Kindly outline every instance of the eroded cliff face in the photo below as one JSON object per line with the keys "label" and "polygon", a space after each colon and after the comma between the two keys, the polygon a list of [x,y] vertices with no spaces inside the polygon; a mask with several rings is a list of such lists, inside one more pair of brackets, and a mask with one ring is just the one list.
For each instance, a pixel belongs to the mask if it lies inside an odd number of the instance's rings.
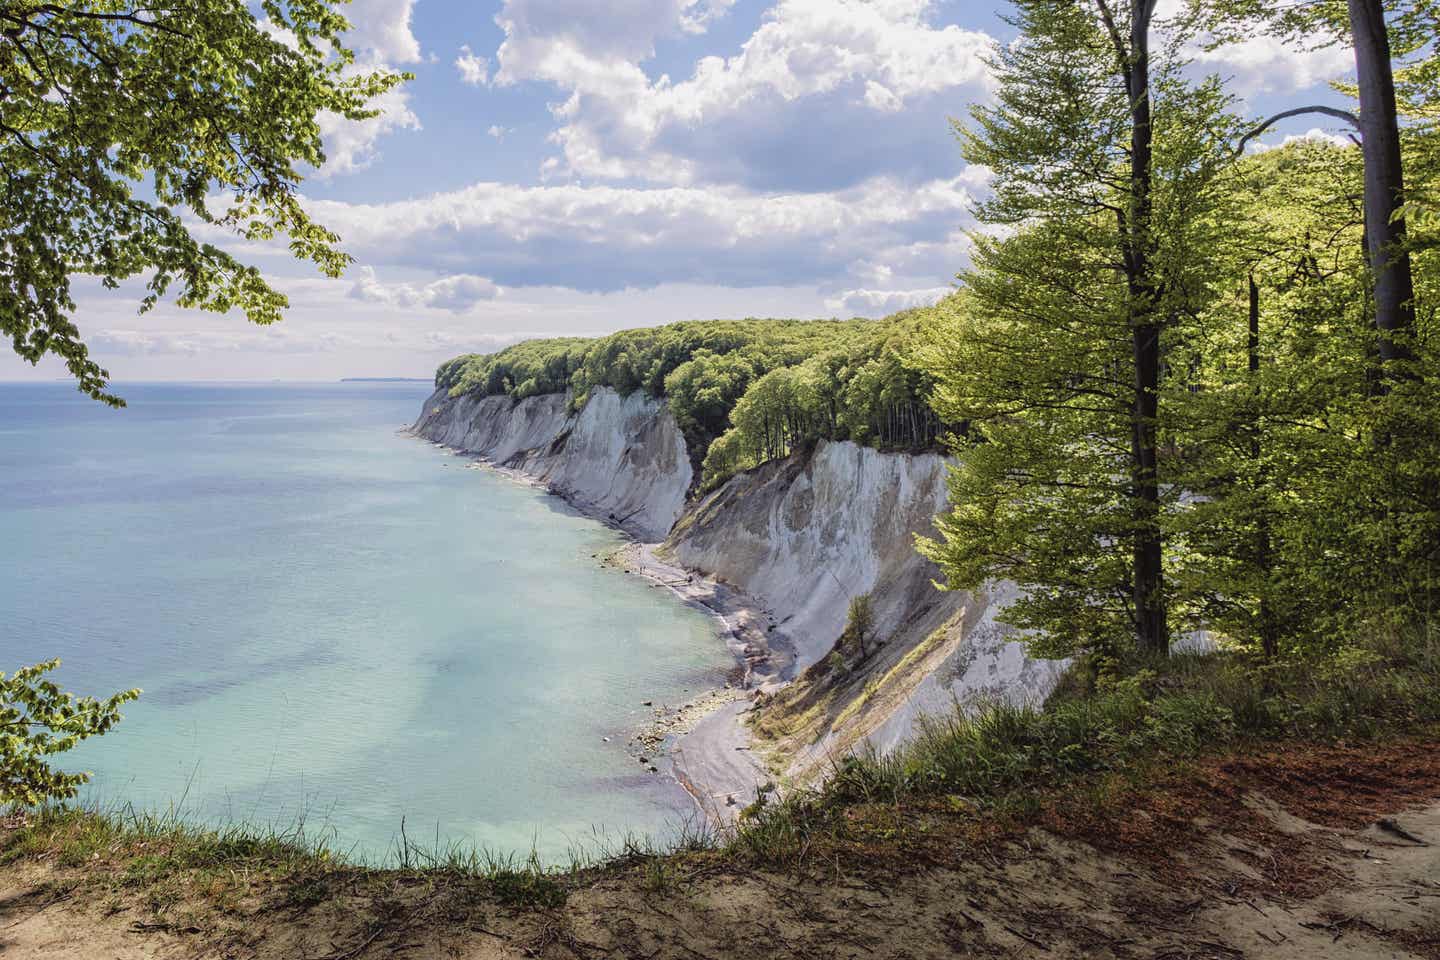
{"label": "eroded cliff face", "polygon": [[[885,453],[846,442],[822,442],[812,451],[737,476],[715,491],[686,507],[693,474],[685,443],[665,403],[638,393],[624,398],[604,388],[595,390],[582,410],[573,413],[567,396],[450,398],[442,389],[430,398],[414,428],[417,434],[540,481],[584,509],[616,521],[644,541],[664,541],[657,552],[675,563],[742,591],[774,615],[773,643],[794,653],[789,685],[768,683],[752,723],[777,768],[801,777],[865,741],[885,751],[906,740],[924,715],[952,711],[955,702],[988,695],[1038,703],[1052,689],[1065,665],[1031,659],[993,615],[1012,586],[977,595],[935,589],[940,570],[914,550],[914,535],[932,532],[932,519],[946,504],[945,461],[940,456]],[[850,598],[869,593],[875,618],[872,649],[864,658],[846,650],[838,667],[828,658],[844,628]]]}
{"label": "eroded cliff face", "polygon": [[[911,735],[921,716],[952,711],[955,703],[984,696],[1039,703],[1053,688],[1065,664],[1030,659],[1008,629],[993,616],[1012,587],[1001,584],[989,593],[942,592],[935,587],[941,571],[914,549],[915,534],[933,534],[933,518],[946,505],[945,462],[940,456],[885,453],[846,442],[824,442],[811,453],[768,464],[733,479],[688,509],[661,549],[679,563],[734,585],[762,601],[795,652],[795,683],[761,703],[754,726],[789,773],[802,774],[866,741],[885,752]],[[844,629],[850,598],[869,593],[875,621],[868,657],[846,649],[837,664],[826,660]]]}
{"label": "eroded cliff face", "polygon": [[506,397],[450,397],[440,389],[428,400],[413,429],[416,434],[547,484],[552,490],[583,509],[613,519],[642,540],[662,540],[680,515],[693,477],[684,439],[664,403],[639,393],[624,397],[607,388],[596,388],[581,411],[572,413],[568,395],[543,395],[516,401]]}

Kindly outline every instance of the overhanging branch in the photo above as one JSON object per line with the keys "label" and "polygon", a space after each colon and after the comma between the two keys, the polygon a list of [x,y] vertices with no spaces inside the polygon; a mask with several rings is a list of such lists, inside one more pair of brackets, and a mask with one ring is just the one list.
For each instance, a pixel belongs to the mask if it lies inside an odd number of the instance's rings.
{"label": "overhanging branch", "polygon": [[1321,105],[1313,105],[1290,109],[1274,115],[1245,134],[1240,140],[1235,152],[1237,156],[1242,154],[1248,142],[1261,134],[1276,123],[1284,119],[1299,115],[1314,113],[1326,115],[1345,121],[1358,131],[1360,127],[1359,120],[1355,115],[1345,110]]}

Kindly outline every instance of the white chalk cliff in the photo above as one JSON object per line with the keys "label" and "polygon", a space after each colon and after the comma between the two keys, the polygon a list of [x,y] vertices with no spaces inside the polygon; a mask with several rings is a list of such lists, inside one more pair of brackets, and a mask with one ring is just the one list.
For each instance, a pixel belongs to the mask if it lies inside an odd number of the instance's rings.
{"label": "white chalk cliff", "polygon": [[[827,757],[865,742],[890,750],[913,731],[920,717],[981,694],[1038,702],[1052,689],[1063,665],[1031,659],[994,618],[996,597],[936,590],[937,568],[914,550],[914,534],[931,532],[932,517],[946,504],[945,460],[937,455],[893,454],[844,442],[821,442],[814,450],[737,475],[712,493],[686,505],[694,476],[684,440],[665,403],[638,393],[623,398],[608,388],[595,389],[582,409],[574,413],[568,396],[453,398],[440,389],[428,401],[413,429],[418,435],[538,480],[583,509],[614,520],[644,541],[665,541],[658,552],[689,569],[748,593],[774,616],[778,640],[793,648],[795,675],[828,655],[844,627],[850,597],[870,593],[879,647],[851,679],[849,701],[830,704],[829,715],[810,742],[786,745],[792,772],[803,773]],[[1000,584],[991,594],[1014,589]]]}
{"label": "white chalk cliff", "polygon": [[443,388],[429,398],[413,429],[415,434],[548,484],[552,490],[584,510],[613,520],[642,540],[662,540],[682,512],[693,475],[684,439],[664,403],[637,392],[624,399],[610,388],[596,388],[581,411],[572,413],[570,396],[543,395],[516,401],[508,397],[449,397]]}

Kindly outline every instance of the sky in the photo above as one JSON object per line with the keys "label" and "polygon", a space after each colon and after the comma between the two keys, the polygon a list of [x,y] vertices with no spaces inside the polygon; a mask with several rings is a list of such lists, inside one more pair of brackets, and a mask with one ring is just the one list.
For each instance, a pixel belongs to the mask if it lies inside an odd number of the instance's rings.
{"label": "sky", "polygon": [[[165,304],[138,316],[139,286],[110,291],[77,279],[77,322],[94,355],[117,381],[224,379],[331,380],[348,376],[430,376],[437,364],[459,353],[489,351],[528,337],[601,333],[692,318],[876,316],[938,299],[967,262],[970,205],[986,191],[990,172],[964,163],[949,124],[994,91],[984,57],[993,44],[1011,40],[1004,3],[964,0],[352,0],[350,42],[361,64],[411,71],[416,79],[383,97],[383,115],[360,123],[322,117],[328,161],[301,187],[313,216],[339,233],[356,263],[336,281],[264,247],[228,246],[259,265],[292,302],[285,321],[270,328]],[[1302,49],[1259,35],[1222,51],[1195,51],[1196,69],[1220,73],[1256,117],[1302,103],[1344,103],[1326,85],[1354,67],[1347,48]],[[0,379],[53,379],[64,371],[49,360],[34,368],[7,353],[0,355]],[[1311,117],[1277,126],[1268,142],[1342,132]]]}

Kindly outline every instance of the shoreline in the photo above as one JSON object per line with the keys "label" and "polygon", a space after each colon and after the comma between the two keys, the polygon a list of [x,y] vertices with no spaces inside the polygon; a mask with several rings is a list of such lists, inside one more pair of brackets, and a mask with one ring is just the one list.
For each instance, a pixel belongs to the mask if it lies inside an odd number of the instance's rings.
{"label": "shoreline", "polygon": [[650,761],[662,758],[669,760],[667,773],[682,787],[702,815],[719,826],[729,825],[751,799],[758,785],[768,782],[769,775],[751,753],[749,727],[744,721],[756,695],[785,684],[794,659],[790,646],[775,617],[755,600],[724,583],[664,559],[659,552],[663,544],[646,542],[613,515],[603,513],[537,477],[421,435],[411,426],[399,432],[469,461],[468,468],[485,470],[552,495],[580,514],[621,534],[629,542],[597,558],[601,566],[614,567],[664,589],[710,617],[736,664],[723,686],[703,690],[679,706],[656,708],[648,722],[630,733],[628,742]]}

